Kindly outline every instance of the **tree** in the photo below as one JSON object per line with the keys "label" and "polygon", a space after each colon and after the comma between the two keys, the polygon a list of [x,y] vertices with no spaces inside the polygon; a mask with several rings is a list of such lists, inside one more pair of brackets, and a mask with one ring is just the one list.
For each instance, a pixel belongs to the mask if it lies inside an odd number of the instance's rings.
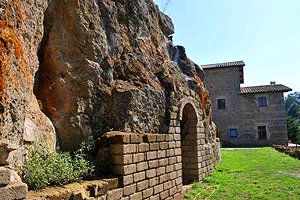
{"label": "tree", "polygon": [[293,93],[288,95],[285,99],[285,105],[287,117],[288,137],[293,143],[300,143],[300,92],[295,92]]}

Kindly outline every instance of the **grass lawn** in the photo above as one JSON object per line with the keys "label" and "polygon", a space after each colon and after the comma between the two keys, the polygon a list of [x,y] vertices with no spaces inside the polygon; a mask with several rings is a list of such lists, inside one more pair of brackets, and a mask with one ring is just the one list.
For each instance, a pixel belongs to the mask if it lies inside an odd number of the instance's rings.
{"label": "grass lawn", "polygon": [[223,199],[233,200],[236,199],[266,199],[275,200],[273,199],[287,200],[291,199],[300,200],[300,160],[290,157],[271,148],[262,148],[258,149],[249,149],[227,150],[222,150],[222,163],[219,164],[212,176],[206,178],[203,183],[194,183],[192,189],[188,191],[185,197],[187,199]]}

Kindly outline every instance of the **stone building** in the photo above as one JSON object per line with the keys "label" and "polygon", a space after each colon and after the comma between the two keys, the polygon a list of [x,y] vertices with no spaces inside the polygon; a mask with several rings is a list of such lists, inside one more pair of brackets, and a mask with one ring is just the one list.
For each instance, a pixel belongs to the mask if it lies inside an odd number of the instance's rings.
{"label": "stone building", "polygon": [[239,146],[269,146],[273,144],[284,144],[288,142],[283,93],[291,90],[290,88],[280,84],[275,84],[275,82],[271,82],[270,85],[266,85],[247,87],[241,87],[240,84],[244,83],[244,76],[243,69],[245,65],[244,61],[238,61],[234,62],[230,62],[204,65],[201,66],[205,72],[205,82],[210,94],[212,102],[213,120],[217,126],[217,133],[220,138],[222,147]]}

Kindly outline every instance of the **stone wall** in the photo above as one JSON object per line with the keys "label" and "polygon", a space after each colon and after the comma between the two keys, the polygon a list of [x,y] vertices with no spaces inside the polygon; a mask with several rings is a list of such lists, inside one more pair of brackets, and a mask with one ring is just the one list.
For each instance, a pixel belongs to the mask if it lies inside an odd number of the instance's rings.
{"label": "stone wall", "polygon": [[[240,103],[239,98],[240,86],[239,67],[230,67],[228,68],[209,69],[205,70],[205,82],[208,89],[209,90],[212,103],[213,116],[211,117],[216,124],[218,128],[217,134],[220,139],[222,143],[226,143],[231,142],[237,138],[229,138],[229,130],[232,128],[237,128],[239,133],[241,131],[239,126],[240,122],[239,123],[241,113],[240,110]],[[218,109],[218,99],[225,99],[225,103],[226,109]]]}
{"label": "stone wall", "polygon": [[[247,145],[252,144],[259,146],[270,146],[274,144],[287,144],[288,140],[287,131],[286,117],[284,103],[284,97],[282,92],[273,92],[271,93],[247,94],[240,95],[240,101],[241,109],[240,111],[241,115],[241,119],[240,124],[243,135],[242,136],[237,144],[243,145]],[[257,126],[266,126],[267,134],[267,140],[258,140]],[[257,98],[260,97],[267,97],[267,107],[258,107]]]}
{"label": "stone wall", "polygon": [[[285,116],[284,99],[282,92],[276,92],[252,94],[240,94],[240,81],[239,66],[235,67],[231,67],[211,69],[205,69],[205,80],[208,90],[209,90],[212,103],[213,116],[212,117],[218,128],[217,135],[220,139],[223,147],[230,146],[270,146],[273,144],[283,144],[287,143],[287,129]],[[267,140],[258,140],[258,126],[266,126],[267,130]],[[267,97],[268,107],[258,107],[257,98],[259,97]],[[225,99],[226,109],[218,109],[217,99]],[[237,129],[238,135],[237,137],[230,137],[230,129]]]}
{"label": "stone wall", "polygon": [[[180,133],[180,127],[176,127],[173,134],[140,134],[117,132],[111,132],[107,133],[101,138],[103,146],[106,146],[109,150],[112,161],[112,173],[117,176],[120,176],[121,187],[123,188],[123,199],[181,199],[182,186],[186,183],[190,183],[194,181],[199,181],[211,173],[215,165],[220,159],[218,142],[212,145],[201,145],[200,133],[197,139],[196,132],[193,144],[190,139],[185,142],[190,146],[181,146],[183,139]],[[198,128],[199,132],[202,129]]]}

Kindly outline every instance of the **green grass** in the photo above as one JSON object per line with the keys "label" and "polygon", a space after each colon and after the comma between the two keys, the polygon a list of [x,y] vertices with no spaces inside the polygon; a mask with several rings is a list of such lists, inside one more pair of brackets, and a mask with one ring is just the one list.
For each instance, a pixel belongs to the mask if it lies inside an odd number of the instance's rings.
{"label": "green grass", "polygon": [[277,199],[283,200],[288,199],[300,200],[300,160],[290,157],[271,148],[261,148],[259,149],[249,149],[227,150],[221,150],[223,162],[218,165],[214,173],[209,177],[207,177],[203,183],[194,183],[192,189],[187,192],[185,198],[188,199],[220,199],[224,200],[247,199],[268,199],[272,200]]}

